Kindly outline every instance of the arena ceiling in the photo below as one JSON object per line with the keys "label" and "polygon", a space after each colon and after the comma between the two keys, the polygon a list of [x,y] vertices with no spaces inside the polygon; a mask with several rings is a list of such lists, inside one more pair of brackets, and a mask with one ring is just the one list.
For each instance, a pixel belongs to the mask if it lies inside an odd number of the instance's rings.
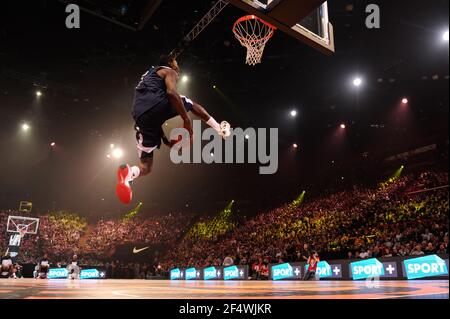
{"label": "arena ceiling", "polygon": [[[287,201],[301,189],[339,178],[363,161],[362,154],[372,156],[374,160],[437,140],[448,141],[448,43],[440,41],[442,31],[448,28],[448,1],[380,1],[383,22],[380,30],[369,30],[364,26],[366,1],[330,0],[330,12],[335,32],[336,54],[328,58],[281,33],[277,34],[267,46],[262,64],[254,68],[244,65],[245,52],[231,32],[232,23],[244,13],[229,5],[180,57],[180,64],[191,79],[184,92],[207,107],[215,117],[242,127],[278,127],[280,131],[280,171],[274,176],[261,178],[255,166],[229,167],[219,166],[179,167],[167,163],[167,151],[162,151],[154,175],[140,186],[136,194],[150,209],[212,209],[233,198],[252,203],[265,200],[264,205]],[[155,63],[160,54],[170,52],[215,2],[210,0],[184,1],[167,0],[159,1],[78,1],[83,10],[80,30],[65,29],[65,0],[36,0],[25,5],[18,1],[5,3],[0,13],[0,145],[3,160],[0,169],[0,206],[13,207],[17,201],[31,199],[44,209],[65,208],[86,211],[124,211],[113,198],[115,163],[107,162],[104,154],[109,143],[122,143],[131,162],[135,157],[132,124],[129,116],[134,86],[148,67]],[[337,142],[333,134],[339,123],[347,123],[346,140]],[[25,139],[18,128],[23,121],[31,121],[33,128],[32,137]],[[403,97],[408,97],[410,104],[407,114],[399,117],[397,106]],[[357,91],[349,84],[356,75],[364,77],[364,86]],[[293,121],[288,114],[294,107],[300,115]],[[48,148],[51,141],[57,141],[58,153]],[[43,90],[43,98],[36,101],[35,90]],[[301,146],[292,153],[292,142]],[[214,84],[221,90],[221,95],[211,88]]]}

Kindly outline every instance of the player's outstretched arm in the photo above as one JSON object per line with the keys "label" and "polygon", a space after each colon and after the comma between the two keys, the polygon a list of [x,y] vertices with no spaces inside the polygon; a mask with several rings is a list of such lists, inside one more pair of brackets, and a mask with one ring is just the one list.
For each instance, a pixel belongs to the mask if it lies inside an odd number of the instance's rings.
{"label": "player's outstretched arm", "polygon": [[165,70],[164,78],[167,90],[168,97],[171,104],[177,111],[182,118],[184,122],[184,126],[189,132],[192,137],[192,133],[193,134],[191,121],[184,107],[181,97],[177,91],[176,86],[177,88],[177,83],[178,75],[175,71],[171,70]]}

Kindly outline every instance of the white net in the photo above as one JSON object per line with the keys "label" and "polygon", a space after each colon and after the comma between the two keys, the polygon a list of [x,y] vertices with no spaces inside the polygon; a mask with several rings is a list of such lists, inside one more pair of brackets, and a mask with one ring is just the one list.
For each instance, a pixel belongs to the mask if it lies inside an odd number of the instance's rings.
{"label": "white net", "polygon": [[265,47],[267,43],[273,35],[275,28],[261,19],[255,16],[246,16],[236,21],[233,31],[237,39],[240,41],[241,45],[247,48],[247,52],[246,63],[253,66],[257,64],[261,63]]}

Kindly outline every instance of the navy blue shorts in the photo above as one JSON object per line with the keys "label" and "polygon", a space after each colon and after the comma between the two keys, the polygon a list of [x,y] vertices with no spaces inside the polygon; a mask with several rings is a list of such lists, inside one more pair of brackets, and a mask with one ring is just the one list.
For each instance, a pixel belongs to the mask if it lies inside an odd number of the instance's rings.
{"label": "navy blue shorts", "polygon": [[[175,108],[170,104],[168,105],[164,103],[156,106],[143,114],[137,119],[135,125],[137,145],[139,156],[141,158],[152,157],[154,150],[161,147],[162,139],[164,135],[162,128],[162,126],[166,121],[179,115]],[[184,96],[181,96],[185,108],[187,112],[191,111],[193,107],[193,101]]]}

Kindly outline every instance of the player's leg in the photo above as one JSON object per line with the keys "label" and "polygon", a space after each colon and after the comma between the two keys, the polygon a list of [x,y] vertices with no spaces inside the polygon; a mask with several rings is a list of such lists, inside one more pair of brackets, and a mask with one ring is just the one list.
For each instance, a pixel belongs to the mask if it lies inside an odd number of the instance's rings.
{"label": "player's leg", "polygon": [[135,127],[138,152],[140,160],[139,164],[135,166],[130,166],[126,164],[121,166],[118,171],[118,183],[116,189],[116,193],[121,202],[128,205],[132,199],[132,194],[131,183],[137,178],[151,174],[153,163],[153,151],[161,146],[161,136],[162,132],[161,127],[162,121],[159,113],[156,109],[141,116],[137,121]]}
{"label": "player's leg", "polygon": [[134,176],[134,179],[145,176],[149,175],[151,173],[153,165],[153,151],[150,156],[142,157],[138,166],[139,168],[139,174],[137,174],[137,170]]}
{"label": "player's leg", "polygon": [[188,111],[190,110],[195,115],[205,122],[209,126],[217,131],[222,137],[227,137],[231,134],[230,130],[230,126],[228,122],[224,121],[220,124],[210,115],[202,105],[191,100],[184,96],[181,97],[185,105],[185,107]]}

